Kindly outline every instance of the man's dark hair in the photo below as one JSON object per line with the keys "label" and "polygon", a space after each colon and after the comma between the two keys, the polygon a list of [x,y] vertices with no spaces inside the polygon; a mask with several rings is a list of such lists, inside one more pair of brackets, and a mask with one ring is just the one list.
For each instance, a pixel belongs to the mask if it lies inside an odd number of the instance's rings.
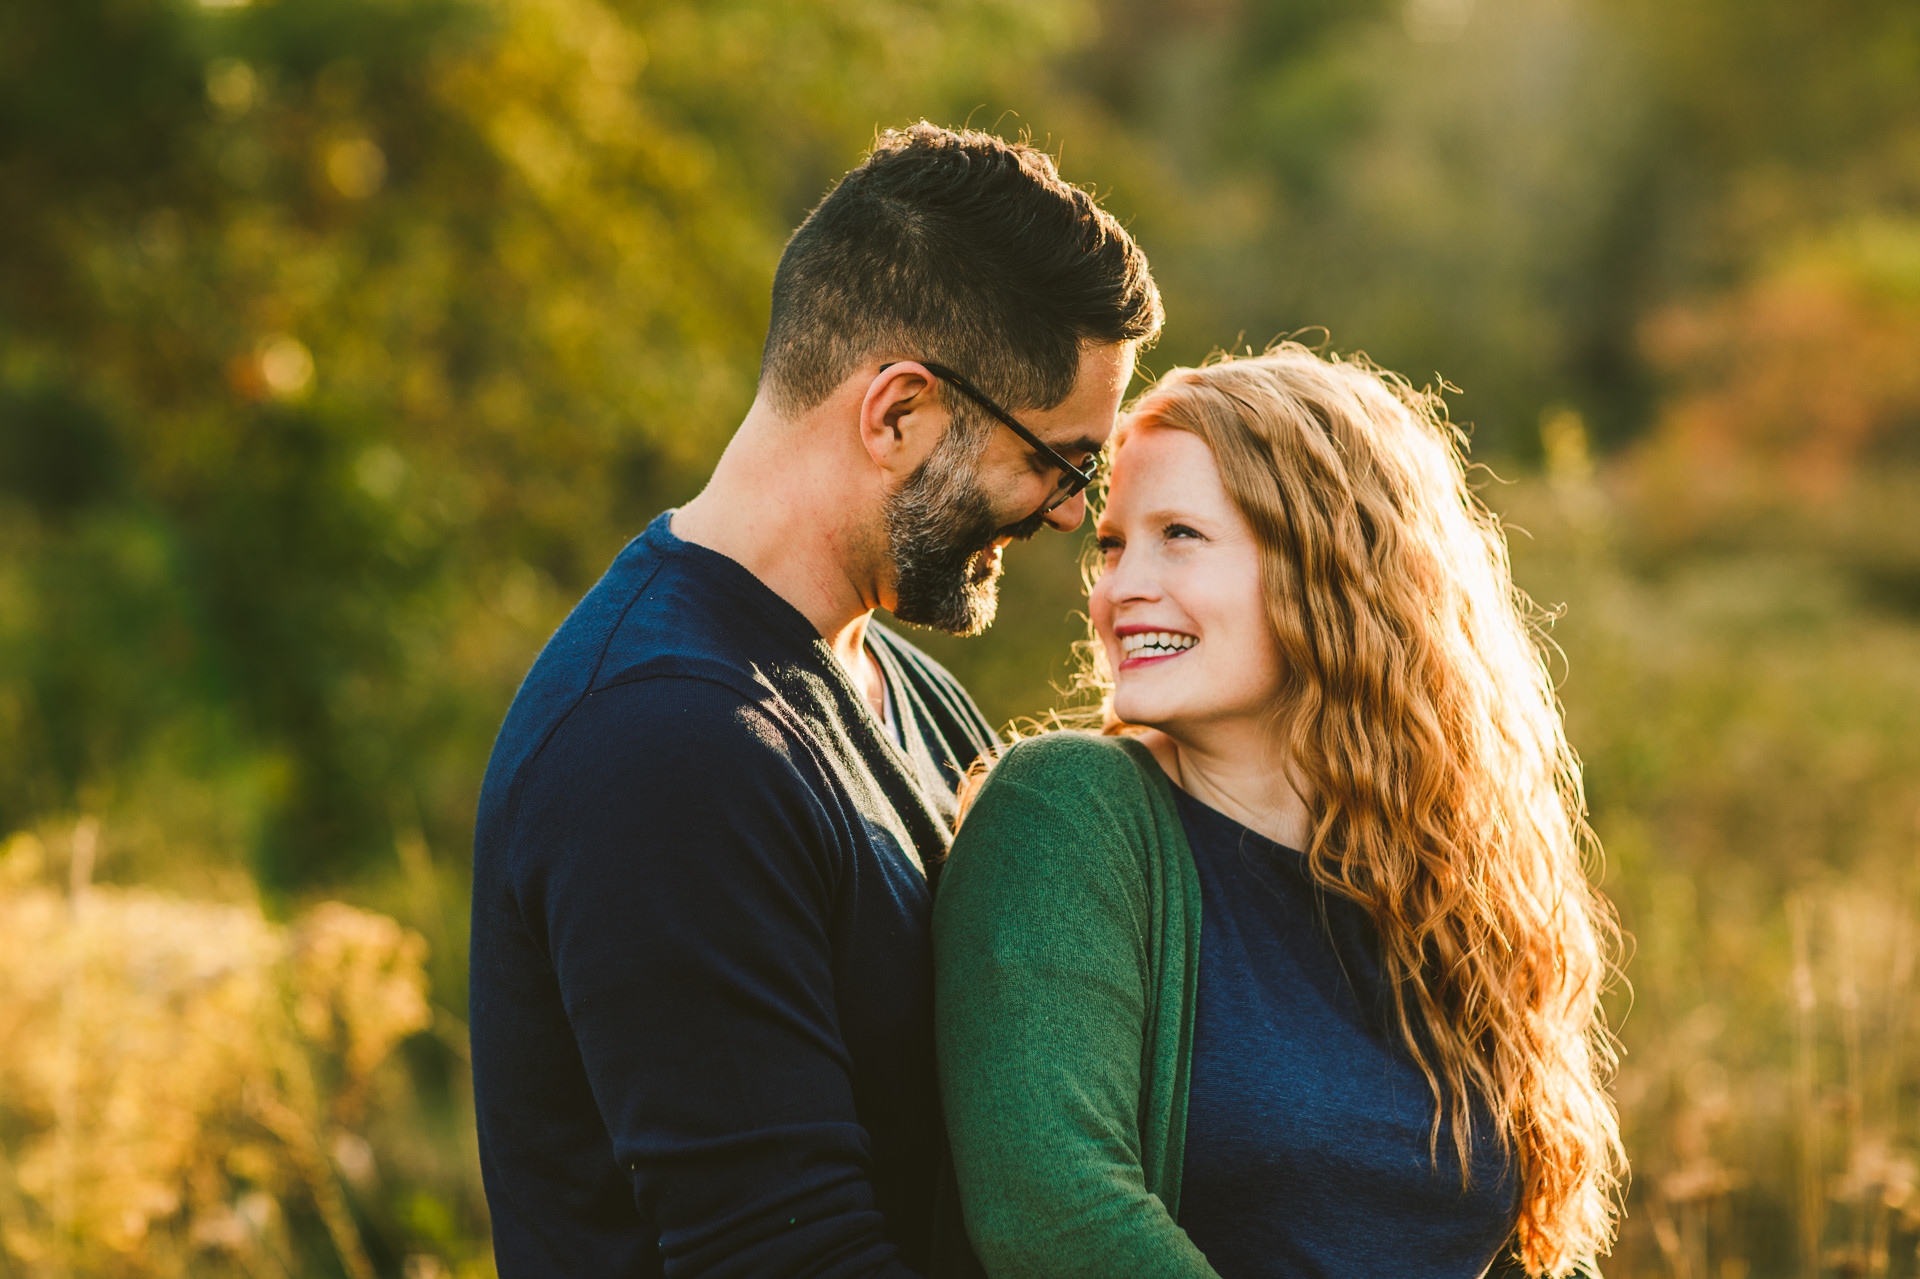
{"label": "man's dark hair", "polygon": [[1144,254],[1124,228],[1087,193],[1063,181],[1045,151],[981,132],[948,130],[923,122],[879,135],[872,152],[809,215],[785,247],[774,281],[771,320],[760,376],[776,409],[792,415],[822,402],[862,361],[883,348],[953,366],[1009,407],[1052,408],[1072,394],[1083,343],[1145,342],[1158,334],[1164,313]]}

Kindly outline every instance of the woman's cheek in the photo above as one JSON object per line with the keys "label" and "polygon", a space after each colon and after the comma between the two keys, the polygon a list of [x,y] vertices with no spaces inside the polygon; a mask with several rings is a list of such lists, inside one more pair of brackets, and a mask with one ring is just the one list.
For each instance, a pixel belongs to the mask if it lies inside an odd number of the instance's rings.
{"label": "woman's cheek", "polygon": [[1112,612],[1102,581],[1097,581],[1089,594],[1089,611],[1096,637],[1107,657],[1110,671],[1117,665],[1116,647],[1112,631]]}

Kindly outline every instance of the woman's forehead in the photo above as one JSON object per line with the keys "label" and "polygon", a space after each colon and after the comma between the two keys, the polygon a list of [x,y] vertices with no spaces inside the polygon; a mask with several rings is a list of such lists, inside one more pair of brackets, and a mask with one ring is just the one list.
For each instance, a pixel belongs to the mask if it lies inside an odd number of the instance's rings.
{"label": "woman's forehead", "polygon": [[1168,465],[1194,466],[1210,468],[1214,466],[1211,449],[1202,437],[1183,427],[1167,424],[1157,419],[1137,417],[1128,420],[1119,431],[1113,453],[1117,476],[1120,472],[1120,459],[1124,453],[1143,460],[1124,469],[1131,471],[1145,470],[1150,473]]}
{"label": "woman's forehead", "polygon": [[1169,505],[1207,509],[1228,499],[1212,452],[1204,440],[1186,429],[1147,424],[1124,437],[1113,456],[1106,505],[1109,510],[1119,505],[1131,516],[1147,505],[1157,508]]}

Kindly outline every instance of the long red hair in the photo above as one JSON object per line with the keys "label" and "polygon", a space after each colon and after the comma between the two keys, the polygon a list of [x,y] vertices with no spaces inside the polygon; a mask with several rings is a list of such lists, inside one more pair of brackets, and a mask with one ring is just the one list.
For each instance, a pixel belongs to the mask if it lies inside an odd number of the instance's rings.
{"label": "long red hair", "polygon": [[[1606,1087],[1616,1056],[1597,1003],[1619,943],[1612,914],[1584,871],[1599,849],[1585,818],[1580,766],[1566,739],[1534,607],[1512,582],[1503,531],[1467,483],[1463,439],[1437,398],[1362,360],[1327,359],[1289,342],[1261,354],[1170,371],[1137,401],[1121,432],[1149,425],[1193,432],[1210,446],[1227,490],[1258,536],[1267,609],[1281,646],[1285,684],[1273,713],[1314,815],[1308,857],[1317,881],[1367,908],[1376,926],[1402,1038],[1434,1091],[1434,1142],[1447,1119],[1466,1175],[1478,1114],[1492,1116],[1519,1183],[1518,1243],[1529,1273],[1548,1276],[1609,1248],[1624,1162],[1615,1107]],[[1088,646],[1091,682],[1110,690],[1098,643]]]}

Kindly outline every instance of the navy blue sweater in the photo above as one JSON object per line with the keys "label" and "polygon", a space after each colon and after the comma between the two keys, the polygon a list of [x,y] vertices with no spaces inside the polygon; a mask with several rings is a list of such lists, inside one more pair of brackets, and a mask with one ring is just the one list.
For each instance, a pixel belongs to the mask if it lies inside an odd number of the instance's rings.
{"label": "navy blue sweater", "polygon": [[1201,883],[1203,921],[1179,1222],[1223,1279],[1325,1279],[1391,1275],[1399,1279],[1478,1279],[1506,1242],[1515,1220],[1515,1190],[1488,1121],[1478,1127],[1473,1188],[1463,1193],[1451,1127],[1443,1125],[1435,1168],[1428,1147],[1433,1101],[1424,1078],[1394,1032],[1372,924],[1359,904],[1318,889],[1300,852],[1275,844],[1176,788],[1176,799]]}
{"label": "navy blue sweater", "polygon": [[993,736],[964,690],[927,657],[875,626],[868,643],[887,676],[908,749],[894,745],[813,626],[736,562],[673,537],[664,514],[622,552],[542,651],[507,714],[484,781],[476,831],[471,968],[472,1041],[479,1138],[501,1276],[906,1276],[925,1262],[942,1141],[932,1069],[928,866],[948,846],[954,782]]}

